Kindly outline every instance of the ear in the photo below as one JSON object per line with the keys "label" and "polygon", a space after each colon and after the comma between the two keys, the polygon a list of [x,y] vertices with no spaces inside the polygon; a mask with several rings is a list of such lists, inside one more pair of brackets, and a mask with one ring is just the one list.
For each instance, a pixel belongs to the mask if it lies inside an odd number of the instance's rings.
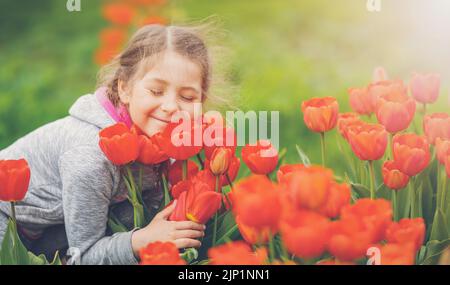
{"label": "ear", "polygon": [[126,105],[129,104],[130,100],[130,97],[129,92],[126,92],[126,83],[122,80],[119,79],[117,84],[118,84],[117,88],[119,97],[122,104]]}

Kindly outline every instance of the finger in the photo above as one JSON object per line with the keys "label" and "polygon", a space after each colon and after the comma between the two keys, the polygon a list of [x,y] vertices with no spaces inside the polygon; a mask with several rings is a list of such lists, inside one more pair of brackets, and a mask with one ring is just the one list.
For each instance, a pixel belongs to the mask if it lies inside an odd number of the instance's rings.
{"label": "finger", "polygon": [[177,200],[174,200],[173,203],[161,211],[157,214],[158,217],[163,219],[167,219],[174,210],[176,206]]}
{"label": "finger", "polygon": [[204,232],[203,231],[191,230],[179,230],[174,233],[174,238],[176,239],[189,238],[193,239],[200,238],[204,236]]}
{"label": "finger", "polygon": [[197,240],[193,239],[185,238],[181,238],[183,239],[178,239],[174,241],[175,245],[178,247],[176,248],[184,248],[193,247],[197,248],[201,246],[201,242]]}
{"label": "finger", "polygon": [[204,225],[200,224],[190,221],[181,221],[175,223],[175,229],[178,230],[193,230],[204,231],[206,227]]}

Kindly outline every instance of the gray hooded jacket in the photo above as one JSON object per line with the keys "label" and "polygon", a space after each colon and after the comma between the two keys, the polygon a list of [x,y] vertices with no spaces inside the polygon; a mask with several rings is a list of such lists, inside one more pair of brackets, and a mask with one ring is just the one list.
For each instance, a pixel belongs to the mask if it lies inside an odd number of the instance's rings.
{"label": "gray hooded jacket", "polygon": [[[115,123],[98,101],[94,94],[88,94],[80,97],[71,107],[68,116],[45,125],[19,139],[10,146],[0,151],[0,159],[13,159],[26,158],[31,170],[31,178],[29,188],[25,199],[17,204],[16,211],[18,225],[32,235],[38,235],[46,228],[53,225],[64,224],[70,249],[81,254],[81,264],[133,264],[137,263],[131,247],[131,232],[117,233],[112,236],[105,236],[106,232],[109,206],[123,199],[127,192],[119,167],[112,164],[105,156],[99,147],[99,138],[98,134],[100,130]],[[158,177],[152,166],[145,166],[143,177],[144,191],[153,191],[155,199],[151,208],[157,208],[162,197],[161,189],[156,186]],[[0,202],[0,243],[3,239],[11,206],[6,202]],[[132,170],[137,179],[137,168],[135,164]]]}

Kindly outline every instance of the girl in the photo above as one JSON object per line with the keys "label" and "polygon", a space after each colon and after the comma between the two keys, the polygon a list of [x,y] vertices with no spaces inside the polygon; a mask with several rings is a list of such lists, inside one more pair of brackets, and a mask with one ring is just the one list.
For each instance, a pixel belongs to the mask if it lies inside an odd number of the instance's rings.
{"label": "girl", "polygon": [[[126,198],[126,188],[120,174],[120,169],[112,164],[100,150],[98,133],[101,129],[120,121],[129,125],[133,123],[149,136],[161,131],[171,119],[172,114],[181,110],[186,111],[193,115],[194,104],[204,102],[210,85],[210,62],[208,50],[204,42],[197,34],[195,29],[173,26],[147,25],[137,31],[126,47],[100,74],[100,86],[95,93],[82,96],[71,106],[68,116],[43,126],[21,138],[7,148],[0,151],[0,159],[15,159],[24,158],[28,161],[31,171],[30,186],[25,199],[17,204],[16,213],[20,235],[27,240],[38,239],[46,229],[53,225],[64,224],[69,247],[72,253],[78,252],[81,264],[134,264],[138,262],[138,250],[150,242],[158,241],[172,241],[180,248],[201,246],[199,240],[204,234],[205,226],[190,221],[174,222],[167,220],[175,204],[158,213],[147,227],[106,237],[109,206]],[[158,178],[154,165],[144,169],[143,191],[151,191],[154,203],[148,206],[156,209],[159,205],[162,195],[157,183]],[[10,211],[9,203],[0,202],[0,242],[4,236]]]}

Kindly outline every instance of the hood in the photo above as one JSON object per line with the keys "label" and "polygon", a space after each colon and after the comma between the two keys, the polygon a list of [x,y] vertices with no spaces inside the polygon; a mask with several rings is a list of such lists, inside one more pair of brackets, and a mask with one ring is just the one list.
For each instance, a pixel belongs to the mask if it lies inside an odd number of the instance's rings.
{"label": "hood", "polygon": [[87,94],[79,97],[69,110],[69,115],[77,119],[88,123],[96,126],[101,129],[115,124],[115,121],[108,113],[103,107],[98,100],[95,94]]}

